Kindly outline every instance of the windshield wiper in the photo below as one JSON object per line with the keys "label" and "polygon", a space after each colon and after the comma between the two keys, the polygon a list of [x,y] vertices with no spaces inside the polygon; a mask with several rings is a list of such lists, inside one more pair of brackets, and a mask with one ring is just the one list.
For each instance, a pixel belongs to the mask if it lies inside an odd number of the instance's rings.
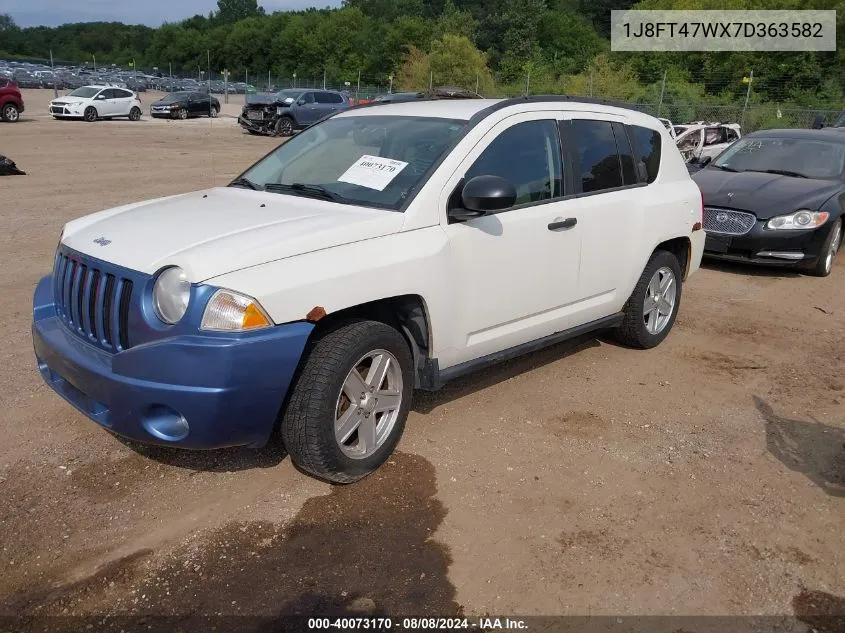
{"label": "windshield wiper", "polygon": [[289,184],[273,183],[269,183],[265,186],[265,190],[269,192],[286,192],[291,191],[311,197],[318,198],[335,202],[348,204],[349,200],[329,190],[322,185],[298,183]]}
{"label": "windshield wiper", "polygon": [[738,171],[734,169],[723,165],[712,164],[712,166],[718,169],[729,172],[736,172]]}
{"label": "windshield wiper", "polygon": [[229,186],[239,186],[248,188],[256,191],[261,190],[261,187],[255,183],[244,177],[239,177],[231,182]]}
{"label": "windshield wiper", "polygon": [[787,176],[791,177],[804,178],[808,178],[808,176],[798,172],[788,170],[772,169],[768,169],[764,170],[746,170],[749,171],[753,171],[763,173],[768,173]]}

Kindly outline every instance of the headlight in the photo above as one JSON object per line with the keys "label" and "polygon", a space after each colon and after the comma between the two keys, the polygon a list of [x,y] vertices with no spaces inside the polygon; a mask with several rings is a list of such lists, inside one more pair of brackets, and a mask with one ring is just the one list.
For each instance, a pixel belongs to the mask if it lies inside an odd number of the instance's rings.
{"label": "headlight", "polygon": [[218,290],[209,301],[205,309],[201,323],[201,330],[228,331],[238,331],[251,330],[271,326],[272,322],[258,302],[250,297],[228,290]]}
{"label": "headlight", "polygon": [[157,317],[166,324],[174,324],[181,320],[187,310],[190,297],[190,291],[191,285],[184,271],[178,267],[170,267],[161,272],[155,282],[152,295],[153,305]]}
{"label": "headlight", "polygon": [[812,229],[824,224],[829,217],[829,213],[825,212],[818,212],[807,210],[800,210],[792,214],[774,217],[767,222],[766,228],[774,230],[791,230]]}

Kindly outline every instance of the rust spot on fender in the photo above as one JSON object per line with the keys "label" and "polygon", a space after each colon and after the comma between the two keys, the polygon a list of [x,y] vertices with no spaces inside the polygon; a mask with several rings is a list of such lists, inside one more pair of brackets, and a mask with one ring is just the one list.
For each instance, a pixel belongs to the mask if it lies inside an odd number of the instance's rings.
{"label": "rust spot on fender", "polygon": [[694,224],[692,228],[692,232],[696,232],[697,231],[702,230],[702,223],[700,222],[698,222]]}

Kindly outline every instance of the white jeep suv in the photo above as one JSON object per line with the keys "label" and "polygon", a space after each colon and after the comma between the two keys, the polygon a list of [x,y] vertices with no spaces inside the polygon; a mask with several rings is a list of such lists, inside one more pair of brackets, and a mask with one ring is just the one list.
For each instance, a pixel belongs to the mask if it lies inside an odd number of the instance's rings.
{"label": "white jeep suv", "polygon": [[610,329],[624,345],[650,349],[667,337],[679,310],[682,282],[699,267],[704,241],[701,198],[666,128],[655,118],[624,108],[563,98],[532,98],[497,101],[472,99],[421,101],[358,108],[333,115],[278,147],[225,187],[137,203],[80,218],[66,224],[51,273],[38,283],[34,298],[33,340],[38,366],[47,384],[86,415],[113,433],[147,442],[186,448],[262,445],[279,429],[294,463],[318,477],[348,483],[373,471],[390,455],[402,435],[414,389],[432,389],[474,369],[584,333]]}

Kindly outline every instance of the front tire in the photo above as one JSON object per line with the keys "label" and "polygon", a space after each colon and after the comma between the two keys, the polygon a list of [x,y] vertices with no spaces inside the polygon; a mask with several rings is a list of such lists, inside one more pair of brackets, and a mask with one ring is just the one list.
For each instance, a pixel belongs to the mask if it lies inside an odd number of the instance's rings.
{"label": "front tire", "polygon": [[624,320],[615,333],[618,341],[627,346],[639,349],[649,349],[658,345],[667,337],[673,326],[680,306],[682,279],[681,267],[675,255],[665,250],[657,250],[652,255],[633,291],[624,309]]}
{"label": "front tire", "polygon": [[816,262],[808,271],[812,276],[825,277],[830,275],[837,254],[840,249],[842,241],[842,218],[836,220],[822,246],[821,254]]}
{"label": "front tire", "polygon": [[98,118],[98,113],[95,107],[91,106],[85,109],[83,117],[86,122],[96,122]]}
{"label": "front tire", "polygon": [[181,120],[186,120],[188,117],[188,111],[183,108],[179,110],[178,117]]}
{"label": "front tire", "polygon": [[8,103],[3,107],[1,115],[3,120],[7,122],[14,123],[20,121],[20,114],[18,109],[16,105],[12,103]]}
{"label": "front tire", "polygon": [[216,107],[212,106],[210,110],[210,117],[213,118],[217,118],[219,114],[219,109]]}
{"label": "front tire", "polygon": [[331,330],[319,339],[309,353],[283,416],[281,427],[284,444],[294,463],[303,470],[322,479],[338,483],[352,483],[375,471],[392,453],[402,434],[410,407],[414,381],[412,356],[407,342],[396,329],[378,321],[348,321]]}
{"label": "front tire", "polygon": [[129,116],[129,120],[132,121],[139,121],[141,117],[141,112],[140,108],[137,107],[133,107],[130,111]]}
{"label": "front tire", "polygon": [[279,136],[283,136],[288,137],[293,135],[294,131],[294,120],[287,116],[283,116],[279,118],[276,124],[276,131]]}

